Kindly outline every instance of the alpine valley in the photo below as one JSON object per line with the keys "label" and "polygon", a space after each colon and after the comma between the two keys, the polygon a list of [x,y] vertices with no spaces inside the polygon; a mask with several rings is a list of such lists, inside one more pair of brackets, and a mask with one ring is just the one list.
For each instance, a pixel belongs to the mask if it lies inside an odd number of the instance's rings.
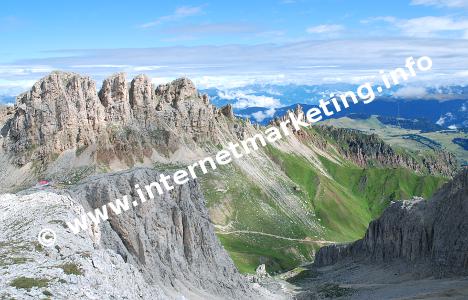
{"label": "alpine valley", "polygon": [[[64,223],[127,193],[137,196],[133,185],[150,183],[161,173],[169,173],[217,152],[231,142],[238,142],[264,130],[268,122],[274,124],[290,111],[298,114],[307,106],[293,105],[256,124],[227,102],[215,106],[208,95],[199,92],[191,80],[182,78],[155,87],[146,75],[139,75],[129,81],[124,73],[115,74],[104,80],[99,90],[91,78],[74,73],[55,71],[35,83],[30,90],[17,96],[15,106],[2,106],[0,110],[0,225],[0,299],[31,299],[45,298],[60,299],[184,299],[308,299],[340,297],[391,298],[404,290],[406,298],[427,293],[437,298],[445,292],[467,296],[468,245],[466,241],[468,200],[467,195],[466,148],[458,149],[467,141],[463,131],[450,132],[438,116],[430,115],[424,129],[410,122],[418,116],[390,116],[376,112],[383,106],[393,107],[395,102],[375,100],[364,115],[331,119],[295,133],[188,183],[120,215],[110,214],[109,220],[75,236]],[[36,241],[39,230],[47,227],[57,232],[55,247],[44,247]],[[466,124],[466,114],[452,114],[451,125]],[[457,110],[467,101],[459,100]],[[413,288],[408,291],[409,277]],[[342,280],[345,273],[353,276]]]}

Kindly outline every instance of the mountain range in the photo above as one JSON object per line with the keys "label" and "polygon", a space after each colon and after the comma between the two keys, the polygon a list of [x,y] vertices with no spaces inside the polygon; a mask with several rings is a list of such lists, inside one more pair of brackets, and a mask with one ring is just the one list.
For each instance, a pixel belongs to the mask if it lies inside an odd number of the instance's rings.
{"label": "mountain range", "polygon": [[[317,251],[324,245],[353,241],[363,236],[369,223],[380,215],[394,201],[416,197],[429,198],[461,169],[456,156],[443,149],[414,150],[390,145],[375,134],[368,134],[355,130],[318,124],[290,135],[287,139],[266,146],[251,154],[201,176],[176,190],[122,215],[111,215],[108,221],[75,237],[63,224],[84,211],[96,209],[111,200],[127,194],[136,195],[135,182],[148,183],[160,173],[171,172],[223,149],[230,142],[239,141],[261,132],[264,126],[235,116],[235,108],[229,104],[221,107],[212,104],[209,95],[200,93],[189,79],[183,78],[155,87],[147,76],[139,75],[130,81],[120,72],[104,80],[100,89],[91,78],[79,74],[56,71],[41,79],[28,91],[18,96],[14,107],[1,107],[0,189],[3,208],[8,212],[0,221],[7,230],[0,235],[3,253],[7,263],[1,268],[6,277],[0,284],[2,297],[32,298],[49,293],[63,298],[63,290],[72,291],[73,297],[94,297],[105,290],[110,298],[123,293],[130,298],[137,293],[143,299],[187,297],[191,298],[282,298],[291,296],[258,284],[258,278],[246,278],[242,274],[254,274],[260,264],[272,275],[288,271],[313,260]],[[37,231],[43,227],[50,227],[57,231],[57,244],[52,248],[37,246]],[[94,283],[102,284],[102,289],[92,290]],[[302,108],[294,105],[293,111],[299,115]],[[47,261],[47,268],[41,268],[38,261]],[[37,183],[43,181],[50,183],[46,188]],[[273,123],[286,117],[279,115]],[[137,282],[133,289],[127,283]]]}
{"label": "mountain range", "polygon": [[[452,86],[417,88],[395,86],[377,97],[370,105],[360,104],[355,106],[350,110],[344,110],[330,117],[337,118],[356,114],[368,116],[377,115],[384,117],[398,119],[418,120],[427,122],[439,129],[455,129],[466,130],[468,123],[467,115],[468,103],[466,96],[468,92],[468,86]],[[209,95],[215,105],[220,106],[228,104],[232,104],[236,115],[243,117],[248,117],[253,121],[265,125],[269,123],[273,118],[284,115],[287,110],[293,110],[298,103],[306,110],[310,107],[317,104],[320,99],[328,99],[331,93],[337,94],[350,90],[356,90],[357,85],[349,84],[326,84],[324,85],[248,85],[243,87],[226,90],[212,88],[202,91]],[[423,93],[420,95],[409,92],[403,92],[406,90],[416,90]]]}

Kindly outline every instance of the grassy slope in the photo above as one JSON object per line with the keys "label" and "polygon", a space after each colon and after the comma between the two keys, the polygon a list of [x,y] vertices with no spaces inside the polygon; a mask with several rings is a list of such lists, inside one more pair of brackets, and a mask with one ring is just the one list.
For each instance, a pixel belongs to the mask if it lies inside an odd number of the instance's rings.
{"label": "grassy slope", "polygon": [[388,126],[382,123],[374,116],[366,120],[358,119],[352,119],[345,117],[337,119],[330,119],[323,122],[322,124],[331,125],[337,127],[357,129],[367,133],[376,133],[388,144],[412,150],[429,150],[426,146],[418,142],[403,138],[404,135],[412,134],[421,136],[435,141],[441,144],[442,148],[454,154],[459,159],[461,163],[468,163],[468,152],[458,145],[452,142],[453,138],[468,138],[468,134],[460,132],[449,132],[445,131],[439,132],[432,132],[422,133],[418,130],[415,130],[400,128],[393,126]]}
{"label": "grassy slope", "polygon": [[421,196],[425,198],[429,197],[447,180],[442,177],[428,176],[419,175],[404,168],[389,169],[391,168],[370,168],[364,169],[353,166],[339,166],[323,158],[322,161],[333,178],[348,190],[356,197],[362,199],[365,203],[373,219],[380,215],[383,209],[388,206],[389,202],[394,200],[407,199],[413,196]]}
{"label": "grassy slope", "polygon": [[406,169],[371,168],[363,169],[351,164],[341,165],[336,164],[323,157],[320,159],[332,178],[314,173],[313,168],[305,159],[292,154],[282,153],[271,146],[268,152],[279,160],[284,171],[291,179],[307,191],[310,201],[314,203],[317,216],[328,231],[328,233],[324,238],[339,241],[348,241],[361,237],[370,220],[375,219],[392,200],[405,199],[415,196],[429,197],[445,180],[444,178],[418,175]]}
{"label": "grassy slope", "polygon": [[[281,195],[271,194],[234,164],[222,167],[201,177],[201,182],[213,222],[218,225],[217,232],[219,238],[241,272],[252,273],[259,264],[265,263],[270,272],[294,268],[302,262],[312,260],[316,250],[321,247],[320,240],[342,242],[355,240],[362,237],[370,221],[380,215],[391,200],[407,199],[416,196],[429,197],[446,179],[430,176],[422,176],[401,168],[361,168],[352,163],[341,160],[342,165],[335,163],[325,157],[320,156],[320,160],[329,176],[324,175],[304,157],[294,153],[286,153],[273,146],[266,146],[265,152],[278,167],[274,169],[269,177],[281,186],[285,187],[284,191],[294,194],[309,217],[321,226],[317,229],[312,229],[286,212],[278,205]],[[310,138],[305,144],[324,137],[310,128]],[[275,235],[276,237],[261,235],[251,231]],[[336,141],[326,139],[329,145],[335,145]],[[284,239],[280,237],[306,240],[298,241]],[[280,174],[286,175],[286,181]],[[333,147],[326,150],[333,152]]]}
{"label": "grassy slope", "polygon": [[[231,224],[229,231],[237,230],[256,231],[286,237],[300,239],[310,236],[317,236],[317,234],[292,222],[284,212],[276,206],[274,201],[234,165],[227,165],[201,177],[201,183],[213,221],[217,224]],[[255,234],[221,234],[218,229],[218,236],[241,272],[252,273],[260,263],[268,263],[270,271],[282,270],[297,266],[302,261],[312,259],[314,251],[320,247],[315,243],[304,243]]]}
{"label": "grassy slope", "polygon": [[[323,157],[320,159],[332,178],[320,174],[305,158],[296,155],[282,152],[276,148],[268,146],[265,151],[278,165],[279,169],[287,175],[298,187],[296,192],[302,199],[310,204],[311,218],[316,218],[323,227],[325,232],[315,232],[303,227],[300,223],[290,219],[275,205],[275,201],[245,175],[234,165],[225,166],[213,173],[205,175],[201,181],[210,211],[216,224],[230,224],[229,230],[248,230],[268,233],[290,238],[318,240],[322,239],[340,242],[355,240],[362,237],[369,222],[380,214],[390,201],[418,196],[428,197],[446,180],[436,177],[418,175],[406,169],[386,169],[372,168],[364,169],[351,164],[338,165]],[[317,243],[292,241],[254,234],[222,234],[218,229],[218,236],[241,272],[252,273],[259,264],[266,263],[270,272],[294,268],[302,262],[311,260],[315,251],[321,246]]]}

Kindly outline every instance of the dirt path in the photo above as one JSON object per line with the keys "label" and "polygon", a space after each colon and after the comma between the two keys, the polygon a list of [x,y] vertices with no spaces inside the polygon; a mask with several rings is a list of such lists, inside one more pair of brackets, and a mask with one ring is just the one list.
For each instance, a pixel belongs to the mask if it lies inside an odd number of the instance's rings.
{"label": "dirt path", "polygon": [[254,234],[266,236],[285,240],[301,242],[302,243],[314,243],[324,245],[336,243],[337,242],[322,240],[313,240],[309,237],[308,237],[304,239],[300,239],[285,237],[267,233],[254,231],[242,230],[236,230],[232,231],[216,231],[216,233],[224,235],[235,234]]}

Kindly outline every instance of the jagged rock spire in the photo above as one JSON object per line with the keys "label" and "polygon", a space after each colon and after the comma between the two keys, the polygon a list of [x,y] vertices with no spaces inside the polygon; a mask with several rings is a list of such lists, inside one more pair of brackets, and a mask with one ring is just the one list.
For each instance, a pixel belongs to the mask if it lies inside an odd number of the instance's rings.
{"label": "jagged rock spire", "polygon": [[[14,114],[1,131],[7,137],[3,146],[15,159],[15,163],[22,165],[36,158],[46,159],[54,154],[59,154],[68,149],[81,148],[98,142],[105,147],[114,147],[116,138],[130,138],[126,135],[116,135],[120,131],[129,128],[141,136],[134,137],[138,144],[165,146],[175,151],[178,146],[178,139],[191,139],[200,141],[214,138],[214,123],[219,112],[210,103],[207,95],[200,95],[193,82],[186,78],[181,78],[154,88],[150,78],[144,75],[138,75],[129,84],[124,73],[117,73],[104,80],[101,89],[97,93],[95,82],[88,77],[73,73],[56,71],[38,81],[30,91],[18,96]],[[132,151],[132,141],[123,141],[118,147]]]}

